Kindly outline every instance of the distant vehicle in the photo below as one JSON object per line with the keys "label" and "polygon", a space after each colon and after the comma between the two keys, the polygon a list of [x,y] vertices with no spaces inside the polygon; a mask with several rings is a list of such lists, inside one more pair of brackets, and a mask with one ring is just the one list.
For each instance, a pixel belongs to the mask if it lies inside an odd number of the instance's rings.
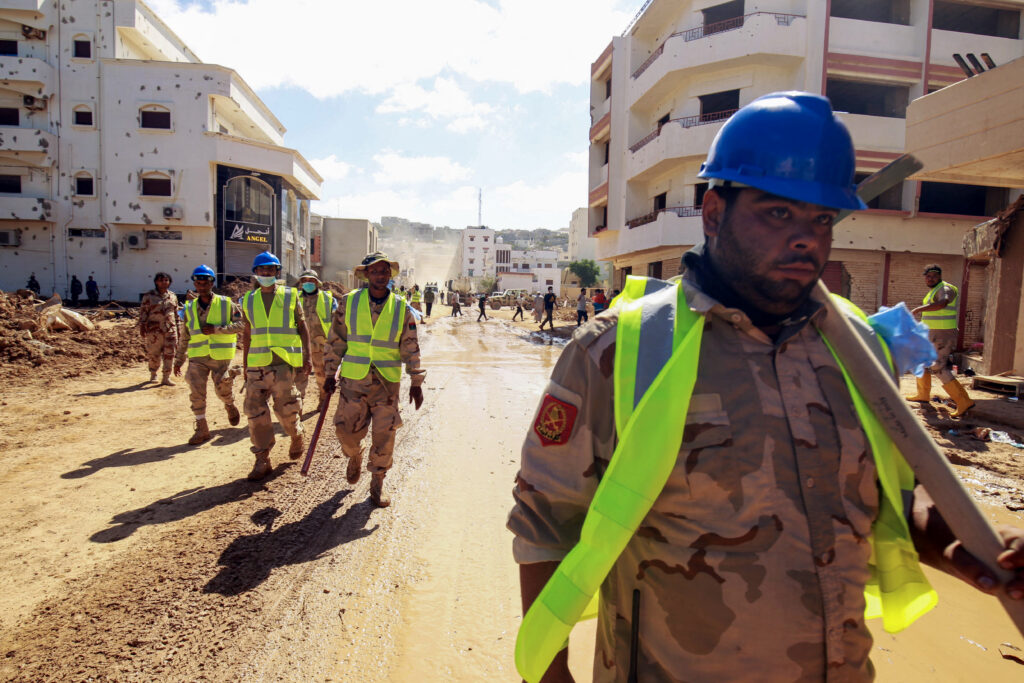
{"label": "distant vehicle", "polygon": [[513,306],[517,300],[527,295],[527,289],[507,289],[502,292],[493,294],[487,301],[492,309],[497,310],[504,306]]}
{"label": "distant vehicle", "polygon": [[436,282],[428,282],[424,288],[424,295],[427,292],[433,292],[435,296],[435,300],[439,300],[438,294],[439,292],[438,286]]}

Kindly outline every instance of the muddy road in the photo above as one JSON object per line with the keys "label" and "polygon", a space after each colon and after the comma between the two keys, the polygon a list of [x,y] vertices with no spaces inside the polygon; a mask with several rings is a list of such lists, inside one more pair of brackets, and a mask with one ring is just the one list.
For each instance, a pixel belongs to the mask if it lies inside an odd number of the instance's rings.
{"label": "muddy road", "polygon": [[[4,387],[0,396],[0,515],[5,521],[0,554],[0,681],[517,681],[511,656],[520,614],[517,570],[510,558],[511,538],[504,528],[521,440],[561,346],[524,324],[511,324],[509,311],[487,312],[497,319],[479,325],[468,306],[464,318],[437,317],[421,327],[424,366],[428,369],[425,406],[418,412],[406,407],[388,487],[393,503],[387,510],[374,509],[368,499],[368,476],[350,487],[333,430],[327,428],[308,479],[286,457],[287,439],[280,439],[272,455],[275,472],[262,483],[245,481],[251,462],[245,425],[233,429],[211,393],[209,413],[215,439],[197,448],[184,445],[191,432],[186,388],[148,385],[145,368],[108,371],[59,383],[39,381]],[[1007,680],[1024,675],[1024,667],[1000,656],[1002,644],[1024,645],[995,602],[939,576],[940,608],[898,638],[878,632],[874,656],[880,679]],[[939,411],[932,418],[947,450],[994,518],[1019,523],[1021,451],[1002,444],[970,444],[944,432]],[[580,681],[589,679],[592,624],[574,632],[572,664]],[[308,435],[316,416],[305,415]]]}

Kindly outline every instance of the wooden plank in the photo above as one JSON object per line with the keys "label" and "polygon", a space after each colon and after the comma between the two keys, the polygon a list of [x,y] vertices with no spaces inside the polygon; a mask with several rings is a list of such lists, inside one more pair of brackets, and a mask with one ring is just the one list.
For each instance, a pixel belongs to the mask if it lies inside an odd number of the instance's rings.
{"label": "wooden plank", "polygon": [[1024,378],[977,375],[973,377],[972,388],[978,389],[999,393],[1012,394],[1019,398],[1024,392]]}

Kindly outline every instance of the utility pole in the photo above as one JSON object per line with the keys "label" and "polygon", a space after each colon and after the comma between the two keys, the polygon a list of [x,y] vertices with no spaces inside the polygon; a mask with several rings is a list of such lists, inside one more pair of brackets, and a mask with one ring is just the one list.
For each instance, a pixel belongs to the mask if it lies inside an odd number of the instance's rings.
{"label": "utility pole", "polygon": [[478,188],[478,227],[483,227],[482,220],[482,188]]}

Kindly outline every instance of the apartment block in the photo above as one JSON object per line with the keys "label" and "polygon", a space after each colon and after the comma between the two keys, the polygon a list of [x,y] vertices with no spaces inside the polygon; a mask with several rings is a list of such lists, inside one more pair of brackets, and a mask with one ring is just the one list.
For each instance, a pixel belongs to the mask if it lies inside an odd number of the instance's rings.
{"label": "apartment block", "polygon": [[66,296],[72,274],[84,281],[90,274],[101,285],[101,297],[132,301],[151,286],[154,271],[170,272],[180,290],[194,267],[203,262],[215,268],[221,280],[250,273],[253,256],[268,248],[282,259],[285,275],[293,278],[310,263],[309,201],[318,197],[322,179],[300,153],[284,146],[285,128],[234,69],[202,63],[142,0],[5,0],[0,9],[0,289],[20,288],[33,271],[47,295],[51,290]]}
{"label": "apartment block", "polygon": [[[615,288],[631,273],[662,277],[678,274],[681,254],[703,239],[700,211],[707,184],[696,175],[718,130],[736,110],[765,93],[782,90],[800,90],[826,94],[850,130],[856,147],[858,180],[878,170],[905,151],[906,110],[911,101],[966,78],[965,69],[998,67],[1024,55],[1021,21],[1024,0],[990,3],[937,0],[650,0],[623,34],[613,40],[591,66],[591,107],[588,232],[597,239],[597,257],[615,265]],[[961,254],[963,232],[997,213],[1022,193],[1018,188],[909,179],[871,202],[869,211],[858,212],[836,226],[832,256],[823,277],[827,285],[869,311],[901,301],[918,303],[925,292],[920,270],[927,263],[942,263],[946,280],[962,286],[966,319],[962,328],[963,344],[980,340],[985,268],[972,268]]]}
{"label": "apartment block", "polygon": [[355,284],[354,271],[367,254],[379,251],[379,234],[376,226],[370,220],[327,217],[313,214],[312,225],[313,255],[319,258],[319,271],[322,279],[337,281],[348,287]]}

